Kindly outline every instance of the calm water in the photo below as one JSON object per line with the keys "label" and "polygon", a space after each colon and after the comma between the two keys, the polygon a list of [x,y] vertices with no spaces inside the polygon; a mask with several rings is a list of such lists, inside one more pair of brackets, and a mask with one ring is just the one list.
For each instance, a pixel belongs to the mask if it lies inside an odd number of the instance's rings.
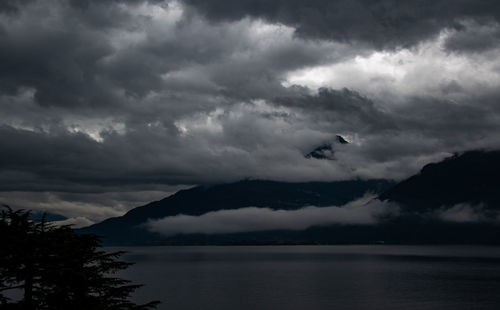
{"label": "calm water", "polygon": [[161,300],[162,304],[158,309],[210,309],[225,310],[264,309],[419,309],[500,309],[500,247],[430,246],[289,246],[223,247],[144,247],[122,248],[130,252],[123,258],[137,263],[120,275],[147,286],[138,291],[135,297],[137,301]]}

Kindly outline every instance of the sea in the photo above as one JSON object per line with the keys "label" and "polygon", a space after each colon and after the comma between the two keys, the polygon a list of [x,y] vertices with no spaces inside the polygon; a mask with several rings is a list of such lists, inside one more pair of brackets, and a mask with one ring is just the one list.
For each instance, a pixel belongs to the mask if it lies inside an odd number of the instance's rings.
{"label": "sea", "polygon": [[444,246],[351,245],[345,246],[171,246],[106,248],[110,250],[124,250],[128,252],[121,259],[136,263],[118,275],[144,285],[134,293],[133,300],[140,303],[160,299],[161,305],[156,309],[167,310],[243,310],[346,309],[442,309],[500,309],[500,247],[480,246]]}

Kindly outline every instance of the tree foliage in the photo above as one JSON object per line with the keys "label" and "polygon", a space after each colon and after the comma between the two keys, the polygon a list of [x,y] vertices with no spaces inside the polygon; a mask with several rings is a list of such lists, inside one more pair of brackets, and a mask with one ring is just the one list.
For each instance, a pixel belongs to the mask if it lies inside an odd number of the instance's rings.
{"label": "tree foliage", "polygon": [[[97,236],[91,235],[76,234],[69,226],[55,226],[46,222],[44,218],[40,221],[33,221],[29,219],[30,213],[22,210],[14,211],[6,206],[1,212],[0,225],[0,234],[4,241],[0,248],[0,308],[5,309],[25,309],[30,310],[47,309],[56,310],[61,309],[90,310],[111,309],[115,310],[130,309],[148,309],[155,308],[158,302],[153,302],[143,305],[137,305],[129,300],[131,293],[141,286],[133,284],[129,281],[115,276],[115,273],[128,267],[132,264],[118,260],[123,252],[106,252],[100,249],[100,241]],[[6,292],[22,292],[22,297],[15,300],[8,298]]]}

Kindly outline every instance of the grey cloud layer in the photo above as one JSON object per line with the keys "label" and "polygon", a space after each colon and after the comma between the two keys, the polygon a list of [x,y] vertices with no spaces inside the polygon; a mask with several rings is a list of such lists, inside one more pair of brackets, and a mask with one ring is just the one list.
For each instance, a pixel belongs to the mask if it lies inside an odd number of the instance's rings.
{"label": "grey cloud layer", "polygon": [[[183,1],[9,1],[0,3],[0,191],[76,193],[137,192],[161,189],[168,184],[189,184],[227,182],[245,178],[259,178],[292,181],[333,180],[356,178],[403,178],[417,171],[425,163],[443,158],[451,152],[499,146],[500,128],[498,37],[499,30],[496,1],[420,2],[382,1]],[[311,160],[303,156],[319,145],[334,139],[337,134],[343,135],[351,144],[336,146],[335,161]],[[306,78],[292,78],[304,70]],[[124,212],[118,204],[110,202],[118,212]],[[90,195],[94,202],[102,198]],[[84,215],[98,220],[98,215]],[[131,198],[129,208],[137,202]]]}
{"label": "grey cloud layer", "polygon": [[444,221],[462,223],[476,223],[480,222],[487,223],[495,223],[500,221],[500,212],[493,210],[486,209],[483,204],[473,205],[465,203],[461,203],[448,208],[442,207],[435,211],[430,214],[425,215],[429,217],[434,217]]}
{"label": "grey cloud layer", "polygon": [[[338,1],[320,0],[305,1],[297,0],[281,0],[277,1],[255,0],[234,1],[228,0],[184,0],[214,21],[225,20],[237,20],[246,16],[250,16],[294,26],[300,36],[350,42],[357,41],[380,48],[408,47],[430,37],[435,36],[444,28],[456,29],[468,33],[469,23],[463,21],[472,20],[479,24],[498,23],[500,19],[500,5],[497,1],[489,0],[461,0],[457,1],[437,0],[402,1],[392,0],[342,0]],[[485,47],[490,44],[498,44],[498,39],[493,43],[489,40],[483,40],[479,37],[475,42],[471,42],[474,38],[470,37],[469,42],[456,42],[461,40],[456,38],[448,46],[452,49],[465,49]]]}
{"label": "grey cloud layer", "polygon": [[[368,195],[342,206],[320,207],[309,206],[296,210],[275,210],[268,208],[249,207],[245,208],[210,212],[198,216],[182,215],[172,216],[157,220],[150,220],[143,225],[151,231],[159,233],[165,236],[171,236],[179,234],[217,234],[281,230],[303,230],[316,226],[341,225],[376,225],[391,217],[396,217],[401,213],[398,204],[379,201]],[[493,211],[486,211],[480,206],[473,206],[466,204],[461,204],[450,207],[444,207],[436,211],[417,215],[425,219],[441,220],[447,222],[467,223],[496,222],[500,221],[500,213]]]}
{"label": "grey cloud layer", "polygon": [[145,224],[149,230],[166,235],[201,233],[209,234],[230,233],[275,230],[303,230],[313,226],[359,224],[365,225],[377,223],[380,216],[397,213],[397,208],[383,202],[373,200],[369,197],[364,197],[344,206],[320,207],[309,206],[296,210],[275,210],[268,208],[251,207],[231,210],[223,210],[211,212],[199,216],[179,215],[158,220],[151,220]]}

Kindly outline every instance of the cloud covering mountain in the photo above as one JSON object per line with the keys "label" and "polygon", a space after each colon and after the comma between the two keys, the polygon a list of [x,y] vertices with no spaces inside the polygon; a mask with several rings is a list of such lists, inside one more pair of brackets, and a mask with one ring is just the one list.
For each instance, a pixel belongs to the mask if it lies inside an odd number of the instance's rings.
{"label": "cloud covering mountain", "polygon": [[397,206],[388,203],[372,199],[375,197],[366,196],[343,206],[320,207],[310,206],[294,210],[275,210],[268,208],[249,207],[237,209],[213,211],[199,216],[179,215],[148,221],[146,225],[148,229],[166,236],[180,234],[186,234],[201,233],[206,234],[229,233],[280,230],[304,230],[313,226],[361,224],[374,224],[378,223],[378,217],[398,212]]}

